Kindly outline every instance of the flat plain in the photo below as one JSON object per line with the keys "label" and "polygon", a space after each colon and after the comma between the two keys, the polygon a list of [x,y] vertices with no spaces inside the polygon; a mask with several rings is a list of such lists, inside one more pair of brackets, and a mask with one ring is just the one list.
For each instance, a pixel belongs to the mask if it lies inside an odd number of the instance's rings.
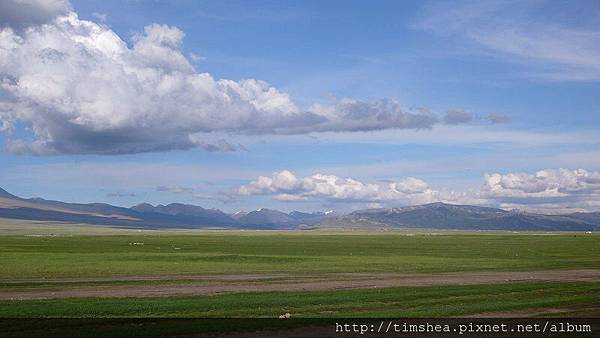
{"label": "flat plain", "polygon": [[600,235],[585,233],[545,233],[402,231],[376,232],[248,231],[144,231],[59,224],[32,223],[0,220],[0,317],[52,318],[63,317],[275,317],[288,312],[294,317],[332,317],[514,315],[597,315],[600,311]]}

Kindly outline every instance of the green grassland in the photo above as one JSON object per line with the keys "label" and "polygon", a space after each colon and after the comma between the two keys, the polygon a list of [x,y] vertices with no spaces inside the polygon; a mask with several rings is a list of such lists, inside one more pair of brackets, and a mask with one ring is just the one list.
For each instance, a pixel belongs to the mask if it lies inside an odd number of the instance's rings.
{"label": "green grassland", "polygon": [[47,237],[15,236],[0,236],[0,280],[83,277],[135,275],[186,274],[237,274],[287,272],[292,273],[375,272],[433,272],[466,271],[529,270],[600,268],[600,236],[587,234],[522,234],[500,233],[469,234],[461,233],[430,234],[382,233],[351,233],[235,232],[208,233],[172,234],[168,233],[148,234],[82,235]]}
{"label": "green grassland", "polygon": [[296,317],[423,317],[456,316],[489,312],[529,309],[596,302],[600,299],[600,283],[531,283],[454,286],[408,287],[309,292],[283,292],[241,293],[210,296],[138,298],[101,298],[38,300],[0,302],[0,317],[10,318],[68,317],[89,317],[93,318],[112,317],[165,317],[186,318],[261,317],[274,318],[287,312]]}
{"label": "green grassland", "polygon": [[[290,274],[291,278],[311,277],[336,278],[336,273],[373,272],[398,272],[523,271],[564,269],[600,269],[600,238],[597,234],[571,233],[448,232],[408,231],[366,233],[362,232],[206,231],[144,231],[75,225],[9,222],[0,221],[0,291],[81,287],[109,287],[119,285],[155,285],[179,283],[204,284],[204,280],[188,280],[186,276],[230,274]],[[600,298],[600,284],[591,282],[476,284],[462,287],[458,285],[300,292],[231,293],[218,295],[134,298],[75,298],[44,300],[18,300],[0,301],[0,317],[239,317],[273,317],[288,312],[299,317],[388,316],[454,316],[494,311],[505,311],[597,302]],[[178,276],[171,279],[146,281],[118,279],[127,276]],[[251,283],[270,283],[269,278]]]}

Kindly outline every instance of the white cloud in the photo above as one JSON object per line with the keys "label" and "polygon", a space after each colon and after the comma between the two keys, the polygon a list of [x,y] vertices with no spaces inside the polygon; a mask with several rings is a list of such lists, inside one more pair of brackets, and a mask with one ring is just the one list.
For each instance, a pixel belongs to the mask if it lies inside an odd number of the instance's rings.
{"label": "white cloud", "polygon": [[94,17],[101,22],[106,22],[108,18],[108,14],[106,13],[93,12],[92,15]]}
{"label": "white cloud", "polygon": [[263,82],[255,80],[234,81],[213,79],[209,74],[196,72],[180,50],[183,33],[176,28],[160,25],[147,26],[142,34],[135,37],[133,48],[129,48],[115,33],[104,27],[88,21],[79,20],[75,13],[55,19],[54,23],[26,30],[21,36],[8,28],[0,32],[0,73],[3,79],[1,86],[5,99],[1,100],[3,118],[10,121],[22,121],[32,125],[35,141],[14,140],[8,143],[8,149],[15,152],[52,153],[121,153],[193,148],[197,146],[211,148],[190,135],[218,130],[235,130],[267,128],[297,113],[297,109],[287,96]]}
{"label": "white cloud", "polygon": [[38,25],[48,23],[58,16],[65,14],[72,8],[67,0],[4,0],[0,2],[0,26],[8,26],[20,29],[33,25]]}
{"label": "white cloud", "polygon": [[[26,3],[44,14],[44,19],[29,20],[34,27],[18,28],[14,20],[4,19],[5,26],[0,31],[0,120],[12,124],[21,123],[30,127],[33,135],[24,138],[8,135],[6,150],[17,153],[52,154],[111,154],[201,148],[211,151],[232,151],[244,148],[222,139],[215,142],[209,141],[212,133],[231,134],[299,134],[314,132],[364,131],[388,129],[427,129],[440,122],[439,118],[428,112],[403,108],[396,100],[386,99],[372,102],[344,99],[332,105],[314,105],[309,109],[300,109],[288,95],[260,80],[252,79],[238,81],[214,79],[210,74],[197,72],[181,49],[185,34],[179,28],[156,24],[146,26],[143,32],[134,35],[131,48],[107,26],[79,19],[66,1],[39,2],[31,0]],[[20,1],[12,0],[2,3],[21,12],[25,10]]]}
{"label": "white cloud", "polygon": [[189,56],[192,61],[197,62],[205,61],[207,58],[201,55],[199,55],[195,53],[190,53]]}
{"label": "white cloud", "polygon": [[547,169],[539,171],[532,175],[524,173],[495,174],[485,175],[485,182],[482,193],[487,197],[502,203],[514,205],[521,204],[541,204],[560,205],[564,207],[591,207],[600,205],[600,172],[594,172],[581,169],[572,170],[564,169]]}
{"label": "white cloud", "polygon": [[261,176],[248,184],[241,186],[237,191],[242,195],[273,195],[276,200],[289,202],[298,201],[305,201],[311,198],[318,198],[335,201],[356,202],[396,202],[408,204],[414,204],[427,203],[440,200],[449,202],[451,201],[472,202],[472,198],[466,194],[448,191],[440,191],[430,188],[427,183],[419,179],[410,177],[399,181],[389,182],[366,183],[350,178],[342,178],[334,175],[316,174],[305,177],[298,177],[290,171],[285,170],[280,172],[276,172],[269,176]]}
{"label": "white cloud", "polygon": [[428,203],[440,201],[450,203],[483,205],[539,211],[574,210],[594,210],[600,207],[600,172],[594,172],[581,169],[572,170],[564,169],[545,169],[530,175],[525,173],[489,174],[484,175],[484,183],[482,187],[463,191],[446,190],[433,188],[423,180],[411,177],[395,181],[371,183],[363,182],[350,178],[341,178],[334,175],[316,174],[305,177],[298,177],[289,171],[276,172],[269,176],[261,176],[238,189],[239,195],[271,195],[277,200],[286,202],[307,201],[311,199],[322,199],[332,201],[353,203],[357,202],[374,203],[381,205],[407,205]]}

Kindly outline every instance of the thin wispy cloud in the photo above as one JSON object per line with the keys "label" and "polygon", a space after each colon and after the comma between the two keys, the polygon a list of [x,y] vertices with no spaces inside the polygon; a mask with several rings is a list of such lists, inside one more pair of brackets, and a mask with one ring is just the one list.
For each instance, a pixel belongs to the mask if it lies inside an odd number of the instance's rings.
{"label": "thin wispy cloud", "polygon": [[223,203],[229,203],[235,200],[236,196],[233,195],[229,192],[217,192],[211,193],[203,192],[206,190],[192,187],[176,186],[158,186],[155,191],[169,193],[179,195],[196,200],[219,201]]}
{"label": "thin wispy cloud", "polygon": [[191,181],[195,184],[209,185],[214,181],[250,179],[260,173],[255,170],[236,167],[226,167],[213,164],[173,163],[162,162],[142,163],[132,161],[128,162],[117,162],[107,163],[90,161],[75,164],[67,162],[61,163],[49,163],[25,165],[8,168],[2,168],[0,172],[0,179],[4,182],[30,182],[34,185],[41,185],[45,182],[58,185],[84,185],[88,182],[96,182],[107,188],[126,187],[130,189],[149,189],[157,191],[157,186],[166,191],[175,187],[189,187]]}
{"label": "thin wispy cloud", "polygon": [[[547,1],[526,2],[516,1],[461,1],[429,4],[425,9],[420,19],[415,22],[414,27],[445,36],[461,36],[485,49],[514,62],[528,64],[528,68],[523,75],[554,80],[589,81],[600,81],[600,29],[597,25],[581,27],[566,23],[545,20],[544,8],[554,3]],[[600,10],[596,15],[600,16]]]}
{"label": "thin wispy cloud", "polygon": [[135,193],[131,192],[111,192],[106,194],[107,197],[121,198],[125,198],[129,197],[130,198],[138,196]]}
{"label": "thin wispy cloud", "polygon": [[104,23],[106,22],[108,18],[108,14],[107,13],[103,13],[93,12],[92,15],[95,18],[100,22]]}
{"label": "thin wispy cloud", "polygon": [[194,192],[193,188],[177,186],[159,186],[155,189],[160,192],[168,192],[176,194],[190,194]]}

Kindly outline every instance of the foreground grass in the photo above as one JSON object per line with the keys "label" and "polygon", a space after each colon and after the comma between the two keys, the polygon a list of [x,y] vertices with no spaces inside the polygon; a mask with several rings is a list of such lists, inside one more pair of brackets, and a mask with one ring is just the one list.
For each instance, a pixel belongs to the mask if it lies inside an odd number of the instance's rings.
{"label": "foreground grass", "polygon": [[0,317],[8,318],[87,317],[93,318],[112,317],[163,317],[186,318],[235,317],[275,317],[288,311],[294,317],[442,317],[546,307],[597,302],[600,297],[600,284],[578,282],[574,283],[528,283],[456,286],[410,287],[313,292],[279,292],[231,294],[210,296],[139,298],[91,298],[26,301],[0,301]]}
{"label": "foreground grass", "polygon": [[309,273],[352,272],[418,272],[528,270],[600,268],[600,236],[585,234],[557,234],[547,235],[498,233],[476,234],[458,234],[448,233],[439,235],[394,233],[358,234],[348,233],[327,234],[317,233],[252,233],[232,232],[204,234],[136,234],[101,236],[40,237],[22,236],[0,236],[0,280],[71,278],[78,277],[101,277],[125,275],[270,273],[277,272]]}

